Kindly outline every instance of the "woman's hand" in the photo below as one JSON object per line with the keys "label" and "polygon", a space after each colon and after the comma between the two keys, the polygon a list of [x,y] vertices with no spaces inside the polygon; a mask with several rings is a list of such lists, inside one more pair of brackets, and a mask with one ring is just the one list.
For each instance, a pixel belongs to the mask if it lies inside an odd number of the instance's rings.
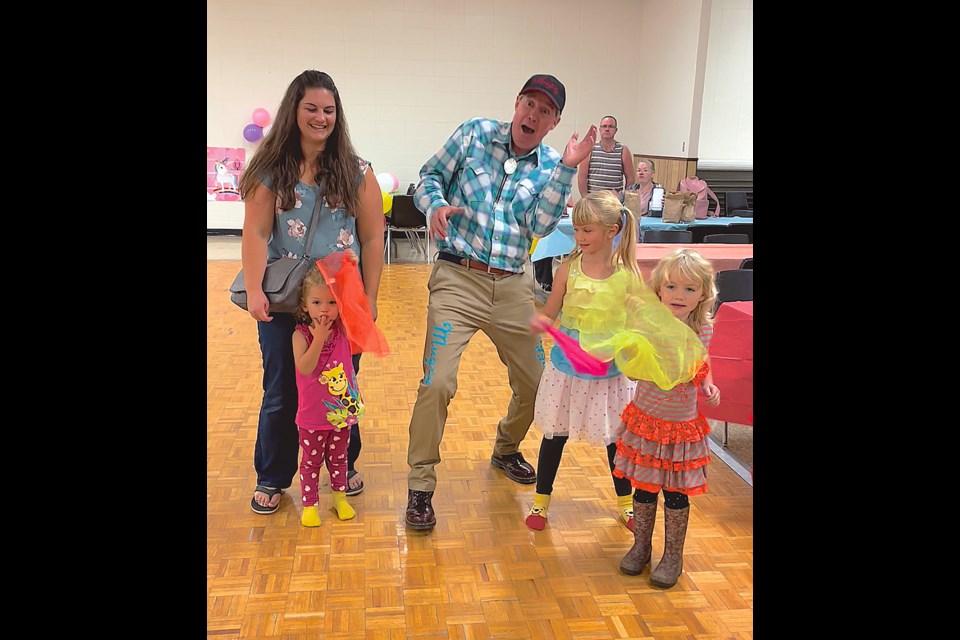
{"label": "woman's hand", "polygon": [[248,312],[255,320],[265,322],[270,322],[274,319],[269,315],[269,302],[266,296],[260,288],[253,290],[248,290],[247,295]]}

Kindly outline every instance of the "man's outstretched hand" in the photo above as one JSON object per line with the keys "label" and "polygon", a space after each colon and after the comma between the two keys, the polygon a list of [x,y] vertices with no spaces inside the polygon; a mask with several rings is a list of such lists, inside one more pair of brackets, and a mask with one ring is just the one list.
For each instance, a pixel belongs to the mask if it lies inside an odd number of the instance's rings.
{"label": "man's outstretched hand", "polygon": [[597,129],[596,125],[591,125],[587,133],[583,139],[578,141],[578,134],[575,130],[565,148],[562,157],[562,163],[569,167],[577,167],[581,161],[589,155],[596,142]]}

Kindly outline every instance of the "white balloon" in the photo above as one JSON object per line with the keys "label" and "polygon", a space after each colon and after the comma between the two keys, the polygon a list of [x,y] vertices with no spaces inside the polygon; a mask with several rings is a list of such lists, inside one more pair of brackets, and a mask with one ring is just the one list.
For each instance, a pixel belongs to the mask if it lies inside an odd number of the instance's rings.
{"label": "white balloon", "polygon": [[262,128],[263,130],[263,137],[265,138],[268,134],[272,128],[272,124],[268,124]]}
{"label": "white balloon", "polygon": [[393,176],[391,174],[384,172],[377,174],[376,178],[379,185],[382,191],[389,193],[395,189],[394,180]]}

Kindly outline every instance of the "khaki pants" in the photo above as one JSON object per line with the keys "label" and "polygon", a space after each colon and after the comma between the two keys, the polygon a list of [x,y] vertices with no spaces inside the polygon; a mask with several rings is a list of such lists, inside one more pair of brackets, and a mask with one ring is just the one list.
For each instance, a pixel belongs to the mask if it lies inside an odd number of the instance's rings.
{"label": "khaki pants", "polygon": [[544,365],[544,354],[541,339],[529,331],[529,320],[535,312],[533,282],[529,268],[519,275],[495,276],[439,259],[434,265],[428,284],[429,294],[427,328],[423,359],[424,372],[409,428],[408,463],[408,489],[433,492],[437,483],[435,467],[440,461],[440,446],[447,416],[447,408],[456,391],[459,362],[463,352],[476,331],[483,331],[495,345],[501,361],[506,364],[510,386],[513,392],[506,416],[499,421],[493,454],[498,456],[516,452],[532,424],[536,394]]}

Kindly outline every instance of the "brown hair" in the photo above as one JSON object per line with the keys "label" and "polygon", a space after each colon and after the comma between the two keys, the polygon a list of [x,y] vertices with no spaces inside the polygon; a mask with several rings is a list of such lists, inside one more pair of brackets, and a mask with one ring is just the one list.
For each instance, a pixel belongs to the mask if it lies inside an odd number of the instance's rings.
{"label": "brown hair", "polygon": [[318,88],[330,91],[335,100],[336,122],[324,149],[316,160],[317,172],[314,177],[317,184],[325,187],[324,197],[330,205],[346,208],[348,215],[355,215],[359,206],[358,187],[361,181],[360,161],[350,140],[348,126],[338,90],[332,78],[326,73],[314,70],[306,70],[296,77],[289,85],[281,101],[273,126],[258,148],[241,178],[240,193],[244,200],[255,192],[265,178],[269,178],[272,191],[277,194],[280,210],[294,209],[296,201],[294,190],[301,177],[301,163],[304,159],[300,142],[301,134],[297,121],[297,110],[308,89]]}

